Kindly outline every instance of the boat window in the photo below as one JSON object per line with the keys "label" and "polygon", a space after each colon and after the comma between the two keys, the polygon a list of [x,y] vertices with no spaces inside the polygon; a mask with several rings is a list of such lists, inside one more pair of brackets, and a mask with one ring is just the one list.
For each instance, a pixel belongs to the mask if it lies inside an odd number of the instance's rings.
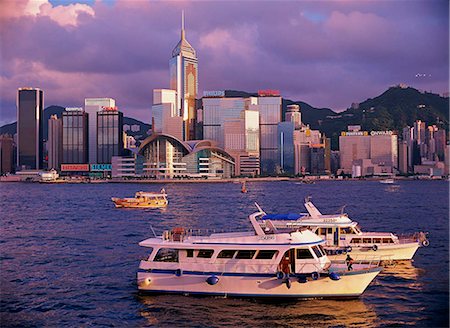
{"label": "boat window", "polygon": [[340,228],[340,233],[343,234],[348,234],[352,233],[351,228],[347,227],[348,228]]}
{"label": "boat window", "polygon": [[328,228],[328,234],[332,234],[332,228]]}
{"label": "boat window", "polygon": [[326,255],[326,253],[322,245],[318,245],[319,250],[320,250],[323,255]]}
{"label": "boat window", "polygon": [[325,235],[326,233],[326,228],[318,228],[317,233],[317,234],[321,235]]}
{"label": "boat window", "polygon": [[381,244],[381,238],[373,238],[373,243],[379,244],[380,242]]}
{"label": "boat window", "polygon": [[233,258],[234,254],[235,254],[236,250],[223,250],[218,254],[217,258]]}
{"label": "boat window", "polygon": [[318,258],[322,257],[324,254],[321,253],[317,246],[312,246],[312,248],[314,252]]}
{"label": "boat window", "polygon": [[185,256],[190,257],[192,258],[194,253],[195,252],[191,249],[188,249],[185,251],[187,251],[187,255]]}
{"label": "boat window", "polygon": [[299,259],[309,259],[314,258],[309,249],[296,249],[296,258]]}
{"label": "boat window", "polygon": [[149,247],[149,254],[148,252],[149,256],[147,258],[149,261],[153,252],[153,247]]}
{"label": "boat window", "polygon": [[260,250],[257,255],[256,258],[257,259],[272,259],[277,252],[278,251],[272,250]]}
{"label": "boat window", "polygon": [[361,243],[361,238],[354,238],[352,239],[351,239],[350,243]]}
{"label": "boat window", "polygon": [[178,262],[178,250],[176,249],[166,248],[162,248],[158,250],[158,252],[155,257],[154,261],[167,262]]}
{"label": "boat window", "polygon": [[214,251],[209,249],[205,249],[203,250],[199,250],[197,256],[199,258],[211,258],[214,252]]}
{"label": "boat window", "polygon": [[361,242],[366,243],[372,243],[372,239],[370,238],[363,238],[363,241]]}
{"label": "boat window", "polygon": [[383,238],[383,243],[393,243],[393,240],[390,238]]}
{"label": "boat window", "polygon": [[252,259],[254,255],[256,252],[256,250],[239,250],[236,256],[236,259]]}

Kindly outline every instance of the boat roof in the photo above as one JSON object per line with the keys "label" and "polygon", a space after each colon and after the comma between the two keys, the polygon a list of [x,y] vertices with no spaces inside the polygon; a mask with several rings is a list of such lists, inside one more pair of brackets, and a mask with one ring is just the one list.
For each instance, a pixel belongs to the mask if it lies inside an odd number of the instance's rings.
{"label": "boat roof", "polygon": [[140,191],[136,193],[136,196],[140,196],[149,197],[154,197],[167,196],[167,194],[165,193],[150,192],[146,192]]}
{"label": "boat roof", "polygon": [[219,246],[231,247],[241,249],[256,248],[265,248],[299,246],[314,245],[323,244],[324,242],[319,236],[308,230],[286,233],[262,235],[255,235],[255,232],[251,231],[244,233],[236,233],[214,234],[207,236],[189,236],[184,238],[183,241],[175,241],[163,240],[160,238],[150,238],[140,242],[139,246],[149,247],[162,246],[174,248],[197,248],[201,245],[201,248]]}
{"label": "boat roof", "polygon": [[262,217],[263,220],[297,220],[305,216],[305,214],[289,213],[287,214],[267,214]]}

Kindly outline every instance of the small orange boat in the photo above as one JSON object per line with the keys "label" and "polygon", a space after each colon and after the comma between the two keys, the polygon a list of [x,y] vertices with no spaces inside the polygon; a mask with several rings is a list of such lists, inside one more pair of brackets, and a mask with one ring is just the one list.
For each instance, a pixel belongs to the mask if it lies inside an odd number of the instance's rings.
{"label": "small orange boat", "polygon": [[136,193],[134,198],[117,198],[115,197],[111,198],[117,208],[165,208],[168,204],[167,195],[164,189],[161,189],[160,193],[152,193],[140,191]]}

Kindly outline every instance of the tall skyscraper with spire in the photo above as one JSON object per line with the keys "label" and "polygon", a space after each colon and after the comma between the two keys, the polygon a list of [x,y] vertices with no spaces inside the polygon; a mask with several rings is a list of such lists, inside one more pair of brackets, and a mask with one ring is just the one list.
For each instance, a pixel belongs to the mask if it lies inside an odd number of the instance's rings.
{"label": "tall skyscraper with spire", "polygon": [[194,49],[185,38],[184,13],[183,10],[182,15],[181,38],[177,45],[172,52],[172,57],[169,62],[170,66],[170,88],[177,91],[177,110],[179,111],[179,115],[183,117],[183,140],[192,140],[196,138],[196,109],[195,102],[198,91],[198,60]]}

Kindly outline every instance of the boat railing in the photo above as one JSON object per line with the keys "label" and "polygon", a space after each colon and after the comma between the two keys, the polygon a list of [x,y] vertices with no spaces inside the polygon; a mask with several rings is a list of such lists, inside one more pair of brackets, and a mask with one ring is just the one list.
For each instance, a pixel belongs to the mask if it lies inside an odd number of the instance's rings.
{"label": "boat railing", "polygon": [[247,233],[252,231],[248,228],[243,227],[239,229],[234,228],[232,229],[198,229],[192,228],[186,229],[181,227],[177,227],[170,230],[165,230],[163,233],[163,240],[173,241],[177,241],[181,242],[190,237],[206,237],[210,236],[214,234],[226,234]]}
{"label": "boat railing", "polygon": [[397,234],[398,240],[400,244],[412,243],[414,242],[423,243],[428,241],[428,232],[415,232],[417,233],[403,234]]}

